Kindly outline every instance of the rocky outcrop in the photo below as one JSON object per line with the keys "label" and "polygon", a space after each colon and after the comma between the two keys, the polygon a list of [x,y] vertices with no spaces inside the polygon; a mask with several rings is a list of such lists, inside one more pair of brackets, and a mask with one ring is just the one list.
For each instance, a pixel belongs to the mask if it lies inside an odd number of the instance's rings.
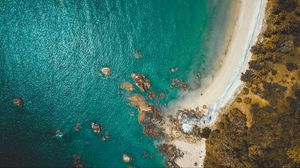
{"label": "rocky outcrop", "polygon": [[160,144],[158,147],[160,152],[161,152],[167,156],[168,160],[166,162],[167,166],[171,168],[179,168],[179,166],[175,163],[176,159],[183,157],[184,153],[180,150],[174,145],[170,144]]}
{"label": "rocky outcrop", "polygon": [[135,107],[137,108],[139,113],[138,118],[139,123],[142,124],[143,124],[146,117],[147,115],[148,117],[152,114],[152,110],[151,108],[148,104],[147,105],[143,96],[138,94],[133,94],[135,95],[131,95],[129,96],[130,104],[130,105]]}
{"label": "rocky outcrop", "polygon": [[164,133],[162,126],[161,128],[162,117],[159,113],[159,109],[152,104],[148,104],[143,96],[139,94],[134,94],[129,96],[130,104],[130,105],[135,107],[138,109],[139,113],[138,119],[139,123],[144,125],[144,133],[152,137],[162,137]]}
{"label": "rocky outcrop", "polygon": [[164,137],[164,130],[163,128],[156,125],[152,123],[148,123],[150,124],[145,124],[144,127],[143,132],[147,135],[153,137]]}
{"label": "rocky outcrop", "polygon": [[135,73],[133,73],[132,72],[131,77],[134,81],[136,85],[139,89],[140,91],[144,92],[150,89],[151,88],[151,84],[149,79],[148,79],[143,75],[139,75]]}

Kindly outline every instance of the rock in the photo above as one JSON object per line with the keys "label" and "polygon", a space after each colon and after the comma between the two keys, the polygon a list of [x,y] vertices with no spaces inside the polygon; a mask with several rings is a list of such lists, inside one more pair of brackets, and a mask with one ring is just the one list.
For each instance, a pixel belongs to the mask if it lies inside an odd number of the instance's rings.
{"label": "rock", "polygon": [[132,84],[128,82],[125,82],[121,84],[120,87],[122,89],[124,89],[130,91],[134,91],[134,87],[133,84]]}
{"label": "rock", "polygon": [[102,68],[101,69],[100,75],[103,76],[110,76],[110,72],[111,74],[110,69],[109,67],[104,67]]}
{"label": "rock", "polygon": [[109,137],[108,135],[104,135],[102,138],[102,141],[105,141],[110,138]]}
{"label": "rock", "polygon": [[183,157],[184,153],[180,150],[178,148],[177,149],[175,145],[169,144],[160,144],[158,147],[159,151],[166,155],[168,159],[168,161],[176,163],[175,162],[175,161],[178,157],[179,158]]}
{"label": "rock", "polygon": [[171,68],[170,71],[173,73],[177,71],[178,69],[176,66],[175,68]]}
{"label": "rock", "polygon": [[166,97],[166,94],[164,93],[160,93],[159,96],[160,99],[162,99]]}
{"label": "rock", "polygon": [[148,117],[151,115],[149,114],[154,115],[150,113],[153,113],[154,111],[154,107],[152,105],[148,105],[145,100],[143,96],[139,94],[133,94],[135,95],[130,95],[129,97],[130,103],[131,101],[130,105],[133,106],[137,107],[138,111],[139,111],[139,115],[138,120],[140,124],[144,123],[144,119],[145,121],[146,117]]}
{"label": "rock", "polygon": [[57,131],[53,133],[52,136],[53,137],[57,139],[59,139],[63,138],[64,134],[64,131],[61,129],[57,130],[55,130]]}
{"label": "rock", "polygon": [[20,98],[15,96],[14,98],[13,96],[13,104],[19,107],[25,106],[24,105],[24,101]]}
{"label": "rock", "polygon": [[143,130],[144,134],[145,134],[152,137],[164,137],[164,132],[163,128],[158,127],[155,125],[151,123],[147,124],[146,124]]}
{"label": "rock", "polygon": [[175,78],[171,80],[171,87],[170,85],[171,88],[175,87],[179,87],[180,88],[184,91],[188,90],[189,88],[189,86],[180,79]]}
{"label": "rock", "polygon": [[74,130],[78,132],[79,130],[80,132],[81,125],[80,127],[80,123],[77,123],[74,128]]}
{"label": "rock", "polygon": [[138,120],[140,124],[148,124],[154,122],[160,122],[162,121],[162,117],[159,113],[160,109],[152,104],[147,104],[144,97],[142,95],[138,94],[134,94],[129,96],[130,104],[131,106],[135,106],[138,110],[139,113]]}
{"label": "rock", "polygon": [[134,53],[134,57],[137,59],[141,58],[141,53],[139,51],[135,50]]}
{"label": "rock", "polygon": [[151,91],[148,93],[148,97],[152,99],[156,98],[157,96],[155,92]]}
{"label": "rock", "polygon": [[139,111],[150,111],[152,110],[150,106],[146,103],[145,99],[142,95],[138,94],[134,94],[129,96],[130,104],[131,105],[137,107]]}
{"label": "rock", "polygon": [[132,72],[131,77],[135,82],[136,86],[140,89],[140,91],[144,92],[150,89],[151,88],[151,84],[149,79],[147,79],[144,75],[140,75],[133,73]]}
{"label": "rock", "polygon": [[78,155],[73,155],[73,166],[71,167],[78,168],[84,168],[84,165],[82,161],[81,160],[80,156]]}
{"label": "rock", "polygon": [[128,166],[126,167],[128,168],[135,168],[135,167],[130,165]]}
{"label": "rock", "polygon": [[127,154],[123,154],[123,161],[126,163],[128,163],[132,161],[132,158]]}
{"label": "rock", "polygon": [[102,126],[99,124],[92,122],[91,126],[93,130],[94,133],[96,134],[100,134],[102,131]]}

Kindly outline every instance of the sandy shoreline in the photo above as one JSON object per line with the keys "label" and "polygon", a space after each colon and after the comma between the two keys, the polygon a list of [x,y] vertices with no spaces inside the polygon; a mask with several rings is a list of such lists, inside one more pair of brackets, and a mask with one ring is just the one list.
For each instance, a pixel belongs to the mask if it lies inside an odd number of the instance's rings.
{"label": "sandy shoreline", "polygon": [[[266,4],[266,0],[237,0],[238,4],[237,6],[236,4],[230,17],[229,29],[226,34],[224,41],[223,47],[221,47],[218,62],[218,70],[212,73],[211,77],[207,79],[204,85],[199,89],[184,95],[178,101],[170,103],[170,108],[173,114],[177,112],[177,109],[193,109],[197,107],[202,108],[205,104],[208,108],[208,114],[199,121],[187,122],[186,125],[197,125],[200,127],[212,126],[216,121],[220,109],[234,97],[234,94],[242,84],[240,80],[240,74],[248,68],[248,62],[251,56],[250,47],[255,44],[258,35],[262,27],[264,18]],[[197,167],[202,167],[203,165],[205,154],[205,139],[194,143],[188,142],[183,138],[178,138],[168,143],[175,145],[186,154],[181,158],[176,160],[176,163],[181,167],[195,167],[194,163],[197,162]]]}
{"label": "sandy shoreline", "polygon": [[[210,116],[212,121],[216,120],[216,111],[225,105],[232,97],[237,88],[241,85],[240,74],[247,69],[249,60],[251,55],[250,51],[250,47],[255,43],[257,35],[259,34],[263,21],[265,4],[266,6],[265,0],[239,0],[240,2],[239,9],[236,14],[238,17],[233,27],[232,35],[228,32],[226,36],[232,37],[224,41],[229,41],[229,44],[223,44],[229,46],[221,50],[224,50],[220,54],[218,61],[218,70],[212,73],[205,81],[204,85],[199,89],[185,94],[177,101],[170,104],[170,108],[173,109],[192,108],[201,107],[204,105],[208,106],[211,115]],[[204,125],[208,125],[208,119]]]}

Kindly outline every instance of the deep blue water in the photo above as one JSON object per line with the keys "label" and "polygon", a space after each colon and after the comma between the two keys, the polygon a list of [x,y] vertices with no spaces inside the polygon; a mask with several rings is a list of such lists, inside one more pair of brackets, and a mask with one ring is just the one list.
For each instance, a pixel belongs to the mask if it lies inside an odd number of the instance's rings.
{"label": "deep blue water", "polygon": [[[133,108],[128,106],[127,93],[118,89],[121,83],[127,81],[132,82],[129,75],[134,72],[145,74],[152,82],[154,91],[166,93],[167,98],[155,104],[163,104],[176,98],[177,90],[169,88],[171,78],[176,77],[186,81],[195,64],[201,66],[207,59],[203,50],[207,35],[212,26],[212,21],[218,11],[217,1],[203,0],[86,0],[81,1],[61,0],[1,0],[0,5],[0,114],[1,118],[0,167],[5,166],[43,167],[47,166],[64,167],[72,163],[72,155],[79,154],[87,167],[124,167],[128,164],[122,163],[122,153],[129,153],[135,160],[130,164],[139,167],[162,167],[164,163],[163,158],[155,148],[154,140],[144,135],[142,126],[137,123],[137,116],[130,117],[130,111],[138,112]],[[111,138],[104,143],[99,136],[93,134],[90,126],[93,121],[101,123],[104,127],[105,131],[109,131]],[[106,78],[98,77],[99,69],[104,66],[110,66],[112,76]],[[58,129],[63,129],[66,133],[64,139],[60,140],[52,139],[51,134]],[[18,96],[25,100],[25,106],[21,108],[13,105],[12,96]],[[154,159],[142,158],[143,150],[153,154]],[[133,54],[136,49],[142,53],[141,59],[135,59]],[[81,123],[81,132],[74,132],[75,123]],[[171,67],[177,67],[178,71],[174,73],[169,72]]]}

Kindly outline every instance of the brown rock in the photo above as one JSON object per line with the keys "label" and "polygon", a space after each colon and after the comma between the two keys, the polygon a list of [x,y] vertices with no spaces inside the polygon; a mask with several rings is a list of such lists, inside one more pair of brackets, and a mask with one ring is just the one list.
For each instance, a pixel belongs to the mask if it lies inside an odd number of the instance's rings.
{"label": "brown rock", "polygon": [[150,89],[151,88],[151,84],[149,79],[147,79],[144,75],[140,75],[133,73],[132,72],[131,77],[135,82],[136,86],[140,89],[140,91],[144,92]]}
{"label": "brown rock", "polygon": [[156,98],[157,96],[155,92],[151,91],[148,93],[148,97],[152,99]]}
{"label": "brown rock", "polygon": [[[129,95],[130,104],[133,106],[137,107],[137,108],[139,112],[138,120],[140,124],[143,124],[145,121],[145,119],[152,120],[150,119],[153,118],[154,108],[154,106],[152,105],[148,105],[145,100],[143,96],[139,94]],[[149,119],[149,116],[151,116],[151,118]]]}
{"label": "brown rock", "polygon": [[130,91],[134,91],[134,87],[133,84],[132,84],[128,82],[125,82],[121,84],[120,87],[122,89],[124,89]]}
{"label": "brown rock", "polygon": [[110,72],[111,74],[110,69],[109,67],[103,67],[102,69],[101,67],[101,72],[98,74],[101,76],[110,76]]}
{"label": "brown rock", "polygon": [[122,157],[124,162],[127,163],[131,162],[132,160],[132,158],[127,154],[123,154],[123,156]]}
{"label": "brown rock", "polygon": [[164,135],[164,130],[162,128],[158,127],[151,123],[147,124],[146,124],[143,130],[144,134],[145,134],[152,137],[163,137]]}
{"label": "brown rock", "polygon": [[160,151],[166,155],[168,159],[168,161],[174,161],[178,158],[179,158],[183,157],[184,153],[180,150],[178,148],[177,149],[175,145],[169,144],[160,144],[158,147],[159,151]]}
{"label": "brown rock", "polygon": [[15,96],[14,98],[13,96],[13,104],[15,104],[15,105],[20,107],[24,106],[24,101],[20,98]]}

